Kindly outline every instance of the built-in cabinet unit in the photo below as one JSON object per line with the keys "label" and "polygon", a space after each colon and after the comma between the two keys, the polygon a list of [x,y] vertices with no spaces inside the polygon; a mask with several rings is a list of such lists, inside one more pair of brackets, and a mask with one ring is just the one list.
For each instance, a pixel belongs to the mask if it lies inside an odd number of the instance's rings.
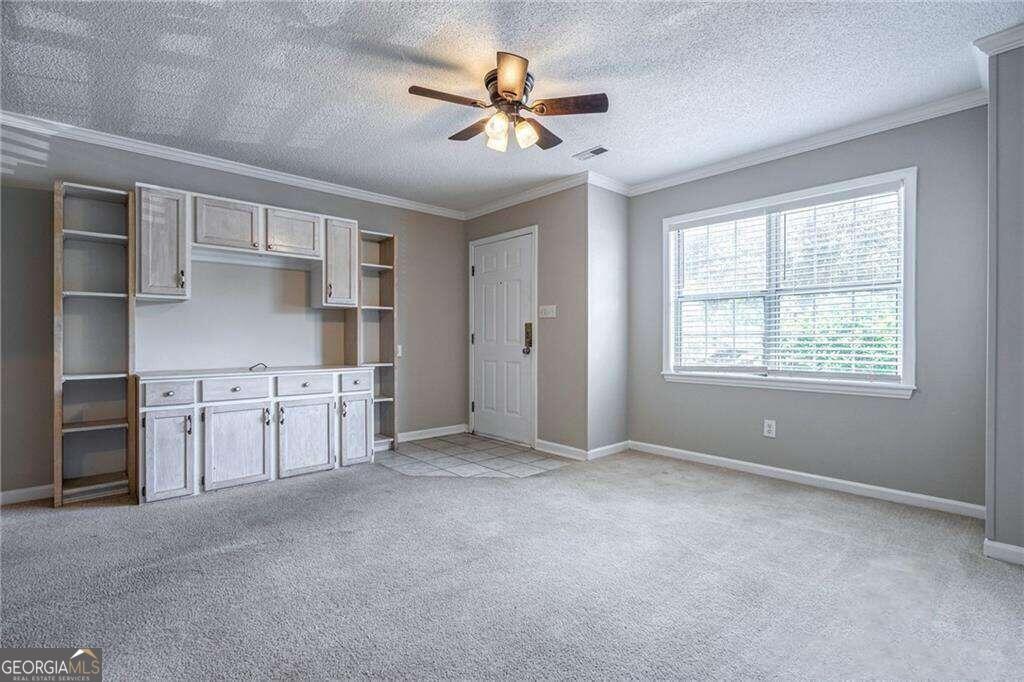
{"label": "built-in cabinet unit", "polygon": [[336,460],[335,436],[336,408],[336,398],[331,397],[279,402],[277,407],[278,429],[278,476],[285,477],[333,468]]}
{"label": "built-in cabinet unit", "polygon": [[188,230],[188,196],[183,192],[139,185],[139,294],[188,299],[190,282],[190,242]]}
{"label": "built-in cabinet unit", "polygon": [[135,494],[136,461],[135,418],[135,393],[129,377],[133,370],[133,335],[135,280],[135,235],[129,226],[134,224],[135,194],[128,191],[57,181],[54,186],[53,241],[53,284],[54,358],[52,458],[54,506],[112,495]]}
{"label": "built-in cabinet unit", "polygon": [[[139,407],[139,437],[143,455],[139,475],[143,501],[147,502],[234,486],[315,472],[373,460],[373,372],[356,366],[306,366],[270,368],[141,372],[136,376],[141,403]],[[197,471],[203,473],[197,481],[192,473]]]}
{"label": "built-in cabinet unit", "polygon": [[394,235],[375,231],[363,230],[360,234],[360,364],[373,368],[376,392],[373,396],[373,414],[375,450],[393,449],[397,435],[396,364],[398,360],[397,331],[397,309],[398,243]]}
{"label": "built-in cabinet unit", "polygon": [[186,409],[176,409],[157,411],[148,414],[146,427],[142,432],[142,449],[145,465],[142,485],[147,502],[192,494],[194,483],[193,410],[191,406]]}
{"label": "built-in cabinet unit", "polygon": [[194,201],[195,207],[195,243],[246,249],[259,249],[261,245],[259,214],[259,205],[250,203],[233,201],[206,196],[197,196]]}
{"label": "built-in cabinet unit", "polygon": [[271,406],[269,402],[225,405],[208,406],[202,409],[202,420],[204,424],[204,489],[208,490],[268,480],[270,476],[270,446]]}
{"label": "built-in cabinet unit", "polygon": [[[309,473],[373,460],[373,452],[394,447],[397,434],[397,239],[390,233],[360,229],[356,220],[140,183],[129,191],[57,181],[54,193],[54,504],[122,493],[149,502],[225,487]],[[173,305],[192,298],[192,260],[304,270],[309,273],[309,302],[312,307],[340,309],[322,343],[338,345],[343,364],[268,368],[261,363],[251,369],[135,371],[135,299],[148,299],[147,305]]]}

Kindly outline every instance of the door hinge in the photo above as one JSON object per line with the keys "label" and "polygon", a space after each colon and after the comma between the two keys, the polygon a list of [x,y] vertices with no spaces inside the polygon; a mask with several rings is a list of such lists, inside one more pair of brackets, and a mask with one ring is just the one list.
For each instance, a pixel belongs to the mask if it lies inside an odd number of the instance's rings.
{"label": "door hinge", "polygon": [[475,412],[475,401],[472,401],[471,404],[471,412]]}
{"label": "door hinge", "polygon": [[475,276],[475,265],[473,266],[471,266],[471,276]]}
{"label": "door hinge", "polygon": [[146,426],[146,417],[144,416],[141,421],[142,428],[145,428]]}
{"label": "door hinge", "polygon": [[475,344],[475,333],[471,333],[471,344]]}
{"label": "door hinge", "polygon": [[143,486],[141,492],[143,498],[147,497],[146,496],[146,486]]}
{"label": "door hinge", "polygon": [[202,476],[201,477],[201,485],[205,486],[205,475],[204,475]]}

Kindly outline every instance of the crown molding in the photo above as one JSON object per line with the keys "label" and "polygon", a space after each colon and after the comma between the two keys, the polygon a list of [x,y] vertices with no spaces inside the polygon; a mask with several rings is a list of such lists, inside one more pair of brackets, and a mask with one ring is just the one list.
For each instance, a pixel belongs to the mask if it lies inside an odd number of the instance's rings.
{"label": "crown molding", "polygon": [[[633,197],[829,146],[988,104],[988,90],[981,88],[863,122],[728,159],[677,174],[634,185],[628,185],[593,171],[585,171],[547,182],[519,193],[464,211],[409,200],[187,151],[7,111],[0,111],[0,124],[49,136],[55,136],[237,174],[355,199],[466,221],[516,205],[585,184],[591,184],[628,197]],[[975,45],[1003,35],[1001,45],[1012,45],[1012,40],[1024,41],[1024,25],[978,40]]]}
{"label": "crown molding", "polygon": [[1018,25],[978,39],[973,42],[974,46],[983,53],[989,56],[994,56],[1004,52],[1024,46],[1024,24]]}
{"label": "crown molding", "polygon": [[867,121],[743,155],[674,175],[631,186],[629,190],[629,196],[637,196],[686,183],[799,154],[954,113],[987,104],[989,94],[983,89],[977,89],[906,110],[876,118]]}
{"label": "crown molding", "polygon": [[469,220],[529,201],[588,183],[588,172],[582,172],[545,183],[524,191],[480,206],[474,209],[466,211],[464,220]]}
{"label": "crown molding", "polygon": [[0,111],[0,124],[22,130],[52,137],[58,137],[206,168],[369,202],[460,220],[464,220],[464,212],[447,208],[273,170],[148,142],[13,112]]}

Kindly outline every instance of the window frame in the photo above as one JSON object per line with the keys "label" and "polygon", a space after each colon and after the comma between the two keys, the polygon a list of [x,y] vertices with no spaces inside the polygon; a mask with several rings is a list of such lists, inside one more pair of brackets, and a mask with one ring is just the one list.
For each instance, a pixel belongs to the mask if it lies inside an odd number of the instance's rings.
{"label": "window frame", "polygon": [[[914,166],[733,204],[664,218],[662,234],[662,315],[663,319],[662,358],[662,374],[664,381],[752,388],[761,388],[908,399],[916,389],[916,318],[915,275],[916,237],[916,190],[917,170]],[[672,317],[673,313],[671,239],[674,231],[704,223],[722,222],[747,215],[778,210],[794,203],[818,200],[825,202],[840,196],[891,188],[899,186],[903,196],[902,311],[901,319],[902,337],[900,380],[869,378],[821,373],[754,373],[746,369],[673,369]]]}

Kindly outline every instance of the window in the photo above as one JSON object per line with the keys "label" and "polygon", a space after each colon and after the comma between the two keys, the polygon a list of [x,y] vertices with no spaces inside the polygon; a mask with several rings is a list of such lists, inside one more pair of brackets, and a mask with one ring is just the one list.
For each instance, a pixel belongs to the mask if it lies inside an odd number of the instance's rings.
{"label": "window", "polygon": [[911,168],[664,220],[665,277],[664,376],[668,380],[909,398],[914,388],[913,260],[916,169]]}

